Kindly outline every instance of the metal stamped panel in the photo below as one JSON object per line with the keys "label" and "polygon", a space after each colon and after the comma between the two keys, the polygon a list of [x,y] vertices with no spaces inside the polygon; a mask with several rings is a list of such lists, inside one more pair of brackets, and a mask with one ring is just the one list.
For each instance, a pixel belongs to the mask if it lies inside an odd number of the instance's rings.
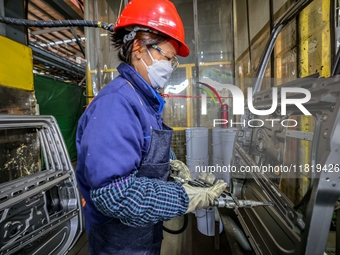
{"label": "metal stamped panel", "polygon": [[[65,254],[79,237],[82,231],[82,217],[80,209],[80,199],[74,172],[60,131],[54,116],[3,115],[0,118],[0,147],[7,151],[9,156],[1,157],[0,175],[1,179],[0,188],[0,254]],[[27,134],[34,134],[34,139],[28,139]],[[22,153],[23,146],[28,149]]]}

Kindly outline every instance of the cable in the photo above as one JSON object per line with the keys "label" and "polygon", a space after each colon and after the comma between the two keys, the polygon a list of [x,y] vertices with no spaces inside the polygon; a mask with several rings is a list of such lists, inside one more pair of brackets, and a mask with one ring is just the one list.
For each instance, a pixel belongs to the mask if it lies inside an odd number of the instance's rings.
{"label": "cable", "polygon": [[[28,12],[29,12],[28,10],[29,0],[25,0],[25,18],[29,17],[28,16]],[[25,30],[25,35],[26,45],[28,44],[29,40],[28,29]]]}
{"label": "cable", "polygon": [[[99,21],[81,20],[54,20],[50,21],[36,20],[20,19],[5,17],[0,17],[0,23],[2,23],[20,26],[39,27],[66,27],[64,26],[73,27],[95,27],[102,28],[111,32],[113,32],[114,24],[112,23],[108,23]],[[123,0],[120,1],[119,14],[119,16],[122,8],[122,6]],[[77,1],[77,2],[81,11],[84,11],[81,7],[80,1],[78,0]],[[26,4],[27,4],[29,0],[27,0]]]}
{"label": "cable", "polygon": [[92,96],[85,94],[85,90],[83,93],[83,95],[84,97],[89,98],[93,98],[96,97],[92,95]]}
{"label": "cable", "polygon": [[82,12],[84,15],[84,10],[80,1],[78,0],[77,1],[77,3],[79,8]]}
{"label": "cable", "polygon": [[188,223],[188,214],[184,214],[184,222],[182,228],[178,230],[171,230],[167,228],[164,226],[163,225],[163,230],[171,234],[179,234],[183,232],[184,232],[187,227]]}
{"label": "cable", "polygon": [[120,16],[123,2],[123,0],[121,0],[118,14],[118,18]]}
{"label": "cable", "polygon": [[70,31],[71,31],[76,40],[76,42],[82,53],[84,58],[85,58],[85,50],[80,41],[80,39],[78,35],[76,34],[75,30],[71,27],[70,26]]}
{"label": "cable", "polygon": [[95,27],[102,28],[111,32],[113,32],[114,23],[108,23],[99,21],[81,20],[58,20],[48,21],[36,20],[18,19],[6,17],[0,17],[0,22],[2,23],[20,26],[37,27],[67,27],[65,26],[72,27]]}

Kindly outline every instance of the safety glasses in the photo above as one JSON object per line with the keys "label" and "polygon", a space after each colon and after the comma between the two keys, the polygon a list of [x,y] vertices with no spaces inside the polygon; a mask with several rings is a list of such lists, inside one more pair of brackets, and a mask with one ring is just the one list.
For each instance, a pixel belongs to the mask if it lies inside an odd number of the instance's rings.
{"label": "safety glasses", "polygon": [[152,45],[152,47],[158,51],[165,57],[169,60],[173,69],[173,71],[178,67],[179,63],[177,57],[174,55],[161,49],[160,47],[156,45]]}

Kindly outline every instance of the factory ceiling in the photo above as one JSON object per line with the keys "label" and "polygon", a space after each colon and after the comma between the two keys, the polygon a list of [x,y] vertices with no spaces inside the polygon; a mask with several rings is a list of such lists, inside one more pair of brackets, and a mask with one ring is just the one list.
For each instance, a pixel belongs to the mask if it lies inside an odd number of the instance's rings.
{"label": "factory ceiling", "polygon": [[[85,41],[84,28],[72,27],[46,28],[28,27],[28,42],[33,51],[34,72],[51,76],[69,82],[81,85],[84,81],[85,73]],[[84,4],[83,0],[29,0],[27,8],[27,19],[32,20],[69,20],[84,19]]]}

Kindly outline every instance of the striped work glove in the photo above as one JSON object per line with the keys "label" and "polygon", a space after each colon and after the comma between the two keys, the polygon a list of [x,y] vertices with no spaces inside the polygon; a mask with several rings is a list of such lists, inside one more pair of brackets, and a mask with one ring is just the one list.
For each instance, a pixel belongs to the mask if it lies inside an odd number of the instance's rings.
{"label": "striped work glove", "polygon": [[214,200],[217,199],[226,188],[227,187],[227,183],[222,180],[218,180],[213,186],[209,187],[197,187],[191,186],[188,184],[183,184],[183,186],[189,198],[189,205],[187,210],[186,213],[205,208],[207,208],[214,205]]}
{"label": "striped work glove", "polygon": [[181,161],[179,160],[171,160],[170,158],[170,166],[171,174],[177,176],[186,181],[191,181],[191,177],[189,168]]}

